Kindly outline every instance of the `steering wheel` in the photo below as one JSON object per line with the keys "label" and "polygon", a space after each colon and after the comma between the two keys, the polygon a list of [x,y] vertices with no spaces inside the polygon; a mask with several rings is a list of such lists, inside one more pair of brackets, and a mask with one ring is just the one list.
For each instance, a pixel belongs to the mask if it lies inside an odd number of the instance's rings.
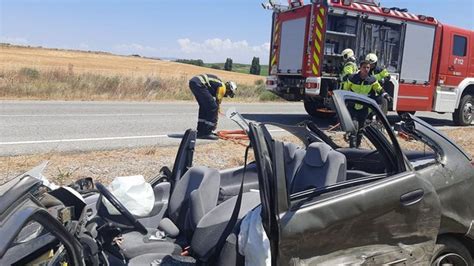
{"label": "steering wheel", "polygon": [[148,233],[147,229],[143,226],[143,224],[134,217],[132,213],[130,213],[127,209],[105,186],[100,183],[96,183],[95,185],[98,191],[117,209],[134,228],[137,231],[144,235]]}

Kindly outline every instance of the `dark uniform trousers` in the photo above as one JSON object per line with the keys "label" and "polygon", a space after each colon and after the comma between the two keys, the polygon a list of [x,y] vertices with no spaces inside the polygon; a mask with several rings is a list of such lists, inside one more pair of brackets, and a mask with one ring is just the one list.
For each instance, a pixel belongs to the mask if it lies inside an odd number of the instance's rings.
{"label": "dark uniform trousers", "polygon": [[367,118],[368,118],[369,112],[368,108],[364,106],[362,109],[356,109],[353,104],[349,106],[349,110],[351,114],[352,118],[353,121],[356,128],[356,133],[349,136],[349,143],[351,148],[359,147],[361,143],[362,138],[362,134],[361,130],[364,126]]}
{"label": "dark uniform trousers", "polygon": [[205,135],[209,134],[216,129],[218,117],[218,106],[216,101],[210,91],[208,87],[202,84],[197,78],[192,78],[189,83],[189,86],[197,101],[199,105],[198,123],[197,130],[198,135]]}

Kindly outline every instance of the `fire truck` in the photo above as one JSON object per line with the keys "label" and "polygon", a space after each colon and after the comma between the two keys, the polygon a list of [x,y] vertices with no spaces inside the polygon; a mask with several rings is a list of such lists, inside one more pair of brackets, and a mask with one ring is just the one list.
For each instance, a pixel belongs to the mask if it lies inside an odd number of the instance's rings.
{"label": "fire truck", "polygon": [[369,53],[375,53],[378,57],[378,65],[386,68],[391,73],[390,81],[383,86],[393,98],[387,109],[399,112],[431,111],[441,113],[452,113],[454,123],[461,126],[470,125],[474,117],[474,31],[443,24],[431,16],[411,14],[406,9],[382,7],[376,0],[314,0],[305,5],[302,0],[296,1],[289,0],[289,6],[277,5],[271,1],[263,6],[273,10],[273,19],[270,51],[269,74],[266,81],[266,89],[289,101],[303,101],[307,113],[313,116],[334,114],[331,108],[331,95],[333,90],[340,88],[339,76],[342,68],[342,51],[347,48],[353,49],[358,63]]}

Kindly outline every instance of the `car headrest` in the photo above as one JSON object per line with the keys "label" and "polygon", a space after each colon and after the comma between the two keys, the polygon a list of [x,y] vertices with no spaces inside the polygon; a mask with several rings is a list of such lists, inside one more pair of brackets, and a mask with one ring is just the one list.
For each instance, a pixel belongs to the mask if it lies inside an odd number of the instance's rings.
{"label": "car headrest", "polygon": [[286,161],[290,161],[294,159],[295,156],[298,149],[298,146],[292,143],[284,143],[284,149],[285,157]]}
{"label": "car headrest", "polygon": [[320,142],[315,142],[310,144],[307,148],[304,160],[305,163],[311,166],[316,167],[321,167],[326,163],[329,153],[332,149],[330,146],[324,143]]}

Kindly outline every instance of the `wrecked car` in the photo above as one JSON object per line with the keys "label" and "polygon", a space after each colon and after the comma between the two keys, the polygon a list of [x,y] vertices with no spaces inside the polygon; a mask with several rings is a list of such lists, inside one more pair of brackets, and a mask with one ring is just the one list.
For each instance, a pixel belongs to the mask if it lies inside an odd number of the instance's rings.
{"label": "wrecked car", "polygon": [[[473,265],[474,235],[474,165],[470,156],[443,134],[418,118],[408,114],[398,123],[392,126],[372,99],[349,92],[335,90],[333,98],[340,122],[340,131],[322,130],[310,122],[295,126],[244,122],[242,126],[247,130],[255,161],[247,163],[248,148],[245,155],[245,164],[238,168],[219,170],[201,166],[192,166],[195,134],[192,130],[187,131],[180,146],[173,171],[165,170],[150,182],[155,195],[155,203],[148,217],[134,216],[106,186],[88,180],[77,183],[75,189],[45,187],[45,182],[28,172],[0,186],[0,264],[17,264],[126,265],[349,265]],[[367,122],[357,130],[349,109],[357,103],[367,110]],[[345,134],[358,131],[362,135],[361,146],[351,148],[344,139]],[[276,126],[295,136],[294,141],[282,141],[267,129]],[[103,202],[110,202],[120,214],[111,215]]]}

